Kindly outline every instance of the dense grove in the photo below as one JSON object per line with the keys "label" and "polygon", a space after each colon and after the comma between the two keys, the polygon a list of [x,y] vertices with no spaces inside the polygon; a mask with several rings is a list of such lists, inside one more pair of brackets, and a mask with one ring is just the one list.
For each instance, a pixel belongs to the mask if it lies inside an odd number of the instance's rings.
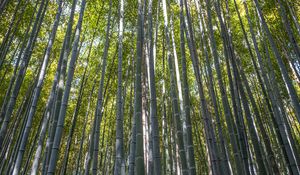
{"label": "dense grove", "polygon": [[162,175],[196,175],[201,174],[224,175],[300,175],[300,3],[296,0],[117,0],[1,0],[0,8],[0,174],[40,174],[44,175],[61,174],[69,174]]}

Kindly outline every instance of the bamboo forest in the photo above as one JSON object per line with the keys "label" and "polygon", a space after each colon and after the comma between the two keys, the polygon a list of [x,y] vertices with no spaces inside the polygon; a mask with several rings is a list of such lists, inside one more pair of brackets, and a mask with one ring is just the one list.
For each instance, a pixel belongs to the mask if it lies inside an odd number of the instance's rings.
{"label": "bamboo forest", "polygon": [[52,175],[57,174],[66,175],[243,175],[300,175],[300,1],[296,0],[0,0],[0,175]]}

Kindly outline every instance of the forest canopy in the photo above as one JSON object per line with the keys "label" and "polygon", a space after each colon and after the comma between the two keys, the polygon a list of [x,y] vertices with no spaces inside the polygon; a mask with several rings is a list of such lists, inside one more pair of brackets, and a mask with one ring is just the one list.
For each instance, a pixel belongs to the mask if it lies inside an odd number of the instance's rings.
{"label": "forest canopy", "polygon": [[194,175],[198,174],[227,175],[263,175],[300,175],[300,2],[295,0],[116,0],[1,0],[0,5],[0,174],[40,174],[44,175],[67,174],[162,175]]}

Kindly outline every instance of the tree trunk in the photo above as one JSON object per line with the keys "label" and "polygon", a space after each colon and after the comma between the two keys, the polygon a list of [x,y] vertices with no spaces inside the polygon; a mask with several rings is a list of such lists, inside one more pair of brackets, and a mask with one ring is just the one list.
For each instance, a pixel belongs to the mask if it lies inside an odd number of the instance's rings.
{"label": "tree trunk", "polygon": [[123,146],[124,145],[123,136],[123,109],[122,111],[123,106],[122,87],[122,71],[123,47],[123,31],[124,11],[124,1],[122,0],[120,2],[120,8],[119,12],[120,16],[119,23],[119,28],[118,49],[118,86],[117,95],[116,106],[117,110],[116,121],[116,154],[114,170],[114,175],[125,175],[125,166]]}
{"label": "tree trunk", "polygon": [[76,29],[73,47],[72,48],[72,53],[69,65],[69,67],[67,79],[65,87],[64,94],[58,119],[57,127],[56,128],[54,140],[52,149],[49,163],[49,167],[46,174],[50,175],[55,173],[56,166],[58,157],[58,153],[60,145],[63,130],[66,113],[67,106],[68,104],[71,86],[74,74],[77,57],[78,52],[77,51],[80,38],[82,23],[85,7],[85,0],[83,0],[81,4],[80,14]]}

